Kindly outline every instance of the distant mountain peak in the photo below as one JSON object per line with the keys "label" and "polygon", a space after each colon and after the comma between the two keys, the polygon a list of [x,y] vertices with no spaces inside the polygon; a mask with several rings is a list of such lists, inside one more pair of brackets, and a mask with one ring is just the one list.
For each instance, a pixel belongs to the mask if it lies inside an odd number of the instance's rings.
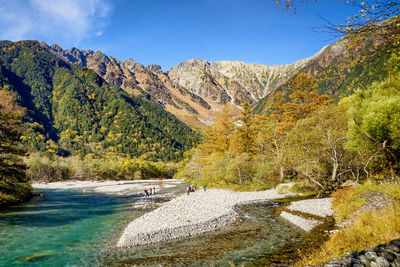
{"label": "distant mountain peak", "polygon": [[149,64],[148,66],[147,64],[147,69],[151,70],[155,72],[162,72],[162,69],[160,65],[154,64]]}

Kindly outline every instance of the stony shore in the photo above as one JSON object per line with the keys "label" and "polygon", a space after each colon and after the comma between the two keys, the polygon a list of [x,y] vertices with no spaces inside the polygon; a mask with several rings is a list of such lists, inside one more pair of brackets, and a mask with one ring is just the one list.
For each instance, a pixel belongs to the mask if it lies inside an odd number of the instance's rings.
{"label": "stony shore", "polygon": [[[280,194],[280,187],[291,187],[292,183],[278,185],[276,189],[254,192],[236,192],[229,190],[207,190],[205,193],[202,189],[188,195],[184,194],[164,204],[160,207],[131,222],[125,230],[116,247],[128,247],[148,244],[180,238],[212,231],[222,227],[233,221],[238,215],[234,209],[236,205],[260,201],[265,201],[283,198],[296,195],[292,193]],[[157,193],[162,189],[182,185],[185,181],[177,179],[169,179],[167,180],[110,181],[68,181],[45,183],[32,183],[33,188],[37,190],[44,189],[57,189],[62,190],[69,189],[80,190],[84,193],[99,193],[115,195],[142,195],[145,188],[154,186]],[[309,231],[322,222],[318,220],[308,219],[289,213],[295,211],[316,215],[322,217],[332,215],[331,199],[312,199],[293,202],[287,207],[287,212],[282,212],[281,216],[305,231]],[[150,198],[137,199],[133,204],[134,209],[150,209],[156,207]]]}
{"label": "stony shore", "polygon": [[168,240],[186,237],[215,230],[224,226],[233,221],[238,215],[233,207],[240,204],[277,199],[294,196],[294,193],[280,194],[278,188],[269,190],[254,192],[236,192],[229,190],[220,190],[216,189],[204,191],[200,190],[194,193],[186,194],[180,196],[166,203],[157,209],[142,216],[131,222],[126,228],[117,244],[117,247],[130,247],[155,243]]}
{"label": "stony shore", "polygon": [[279,215],[284,218],[305,231],[310,231],[315,227],[322,223],[321,221],[313,219],[307,219],[301,216],[295,215],[284,211]]}
{"label": "stony shore", "polygon": [[325,218],[324,217],[333,215],[332,204],[332,198],[322,198],[320,199],[310,199],[292,202],[287,208],[288,209],[292,211],[297,211],[314,215]]}
{"label": "stony shore", "polygon": [[355,266],[384,267],[388,267],[392,266],[396,267],[400,266],[400,239],[396,239],[384,244],[378,246],[373,248],[367,248],[359,252],[355,252],[349,253],[342,257],[336,258],[319,266],[323,267],[334,267]]}
{"label": "stony shore", "polygon": [[[299,212],[305,214],[310,214],[318,217],[322,219],[323,218],[333,215],[332,204],[332,198],[324,198],[322,199],[310,199],[297,201],[293,202],[286,208],[288,211],[292,211]],[[301,216],[292,214],[290,212],[282,211],[280,215],[284,218],[305,231],[310,231],[314,228],[322,223],[322,221],[317,219],[307,219]]]}
{"label": "stony shore", "polygon": [[32,184],[32,187],[37,190],[44,189],[57,189],[62,190],[67,189],[82,190],[83,193],[98,193],[114,195],[122,195],[143,194],[145,188],[151,187],[155,187],[157,193],[161,189],[173,187],[186,183],[180,179],[166,179],[164,180],[140,180],[118,181],[66,181],[45,183],[41,182],[36,182]]}

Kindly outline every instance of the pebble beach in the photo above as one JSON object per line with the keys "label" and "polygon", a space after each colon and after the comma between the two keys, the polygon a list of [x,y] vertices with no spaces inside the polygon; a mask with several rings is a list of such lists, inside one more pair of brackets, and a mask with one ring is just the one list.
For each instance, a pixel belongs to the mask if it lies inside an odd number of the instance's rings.
{"label": "pebble beach", "polygon": [[254,192],[235,192],[230,190],[214,189],[205,191],[199,190],[193,193],[182,195],[166,203],[157,209],[142,216],[131,222],[126,228],[118,242],[116,247],[131,247],[155,243],[194,235],[216,230],[232,222],[238,215],[234,208],[236,205],[260,201],[264,201],[294,196],[293,193],[280,194],[278,188],[269,190]]}
{"label": "pebble beach", "polygon": [[[206,190],[201,189],[189,194],[183,194],[163,204],[156,209],[132,221],[125,229],[117,244],[119,248],[151,244],[186,237],[216,230],[234,221],[238,216],[234,206],[242,204],[279,199],[296,196],[294,193],[280,193],[282,187],[291,187],[293,183],[286,183],[269,190],[250,192],[235,192],[231,190],[216,189]],[[155,185],[156,191],[184,183],[183,180],[169,180],[123,181],[73,181],[46,183],[36,183],[32,185],[36,189],[46,188],[51,189],[77,189],[86,192],[120,195],[143,194],[143,189],[150,185]],[[333,214],[331,207],[332,199],[311,199],[292,202],[281,214],[282,217],[305,231],[309,231],[323,222],[315,219],[307,219],[289,212],[293,211],[313,215],[323,218]],[[145,206],[150,199],[144,198],[133,203],[134,209],[145,209],[155,205]]]}

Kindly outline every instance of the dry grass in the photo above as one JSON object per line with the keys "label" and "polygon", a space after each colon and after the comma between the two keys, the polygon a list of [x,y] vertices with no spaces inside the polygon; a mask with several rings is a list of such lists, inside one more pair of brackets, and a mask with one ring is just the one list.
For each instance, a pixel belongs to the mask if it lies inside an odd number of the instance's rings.
{"label": "dry grass", "polygon": [[388,196],[394,197],[395,201],[384,209],[367,212],[361,214],[347,227],[331,235],[329,239],[316,251],[311,255],[305,256],[296,266],[314,265],[319,264],[344,255],[352,251],[360,251],[368,247],[374,247],[380,244],[389,242],[391,240],[400,238],[400,184],[391,183],[387,184],[383,183],[379,184],[368,182],[356,188],[347,187],[337,191],[331,196],[336,198],[333,205],[337,222],[341,222],[354,215],[357,211],[365,202],[364,196],[371,192],[380,192]]}
{"label": "dry grass", "polygon": [[344,229],[331,235],[330,239],[324,243],[322,247],[312,255],[302,260],[299,264],[299,266],[320,264],[336,257],[342,256],[352,251],[359,251],[369,247],[374,247],[380,244],[389,242],[391,240],[400,238],[400,211],[399,202],[382,210],[376,210],[369,213],[364,213],[357,218],[350,227]]}
{"label": "dry grass", "polygon": [[337,223],[343,222],[345,220],[350,216],[356,212],[358,208],[365,204],[365,198],[361,197],[361,192],[355,188],[351,187],[346,187],[336,191],[331,195],[335,200],[333,203],[333,208],[335,212],[335,219]]}

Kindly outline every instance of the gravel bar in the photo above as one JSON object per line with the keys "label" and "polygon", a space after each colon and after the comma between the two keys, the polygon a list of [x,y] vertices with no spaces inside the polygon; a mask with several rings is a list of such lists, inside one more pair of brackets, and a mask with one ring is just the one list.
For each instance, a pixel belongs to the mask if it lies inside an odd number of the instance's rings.
{"label": "gravel bar", "polygon": [[299,227],[305,231],[309,231],[311,230],[318,225],[322,223],[322,222],[317,220],[311,219],[307,219],[300,216],[294,215],[284,211],[282,211],[280,215],[287,220]]}
{"label": "gravel bar", "polygon": [[[269,190],[254,192],[236,192],[229,190],[216,189],[204,191],[200,190],[194,193],[186,194],[180,196],[166,203],[160,207],[136,219],[129,224],[124,231],[117,244],[118,248],[138,246],[155,243],[194,235],[216,230],[232,222],[238,215],[234,209],[235,205],[253,202],[270,200],[294,196],[294,193],[283,194],[279,194],[279,188]],[[291,186],[292,184],[282,184],[281,186]]]}
{"label": "gravel bar", "polygon": [[332,209],[332,198],[323,198],[321,199],[311,199],[292,202],[287,208],[288,209],[293,211],[297,211],[310,214],[319,216],[325,218],[326,216],[330,216],[334,213]]}

